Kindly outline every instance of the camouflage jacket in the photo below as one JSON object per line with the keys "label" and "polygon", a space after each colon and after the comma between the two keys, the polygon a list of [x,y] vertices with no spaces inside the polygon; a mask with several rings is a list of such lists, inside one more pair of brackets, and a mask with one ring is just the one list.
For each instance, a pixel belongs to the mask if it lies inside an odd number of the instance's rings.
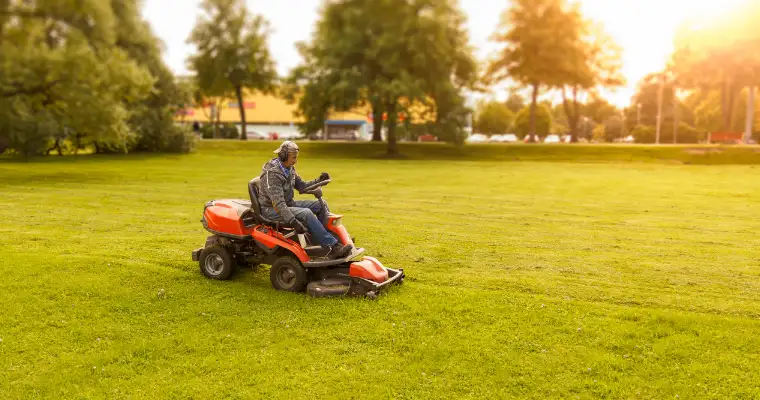
{"label": "camouflage jacket", "polygon": [[273,208],[283,219],[286,222],[292,222],[294,218],[293,214],[288,208],[294,205],[294,189],[300,193],[306,188],[317,183],[318,179],[310,181],[303,181],[301,177],[296,173],[295,167],[285,168],[277,157],[265,163],[262,169],[261,180],[261,185],[262,193],[259,194],[259,203],[261,207]]}

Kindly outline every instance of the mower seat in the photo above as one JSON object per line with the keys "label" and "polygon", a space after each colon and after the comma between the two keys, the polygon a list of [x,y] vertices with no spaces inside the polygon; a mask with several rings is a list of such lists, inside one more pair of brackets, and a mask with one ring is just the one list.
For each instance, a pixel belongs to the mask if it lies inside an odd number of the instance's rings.
{"label": "mower seat", "polygon": [[266,225],[271,227],[278,231],[282,228],[294,229],[292,225],[282,222],[268,219],[262,215],[260,204],[258,200],[258,194],[260,193],[261,187],[260,177],[256,177],[249,182],[248,187],[249,194],[251,201],[251,209],[254,215],[254,219],[256,223]]}

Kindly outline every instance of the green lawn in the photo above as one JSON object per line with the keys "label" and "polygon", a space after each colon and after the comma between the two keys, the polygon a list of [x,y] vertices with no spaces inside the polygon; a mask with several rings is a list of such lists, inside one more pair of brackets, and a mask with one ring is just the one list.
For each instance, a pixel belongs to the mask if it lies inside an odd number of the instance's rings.
{"label": "green lawn", "polygon": [[760,389],[760,165],[685,165],[711,162],[756,164],[760,155],[753,147],[702,154],[683,148],[564,146],[486,146],[457,150],[439,146],[404,146],[405,160],[375,159],[382,149],[368,145],[303,145],[298,171],[307,178],[328,170],[334,178],[324,195],[360,244],[389,267],[404,267],[408,281],[374,301],[359,299],[317,299],[272,290],[267,268],[244,271],[228,282],[206,280],[189,255],[207,236],[199,221],[206,200],[246,196],[246,182],[257,174],[276,144],[206,142],[192,155],[86,156],[0,161],[0,398],[341,398],[759,398]]}

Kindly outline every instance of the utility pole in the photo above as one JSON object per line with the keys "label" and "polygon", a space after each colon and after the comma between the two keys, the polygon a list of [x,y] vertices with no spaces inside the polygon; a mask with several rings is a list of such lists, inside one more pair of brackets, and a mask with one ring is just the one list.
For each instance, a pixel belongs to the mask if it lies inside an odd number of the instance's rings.
{"label": "utility pole", "polygon": [[746,119],[745,132],[743,142],[748,145],[751,139],[754,127],[755,105],[754,106],[755,92],[755,86],[750,86],[748,90],[748,98],[746,114]]}
{"label": "utility pole", "polygon": [[679,121],[678,104],[678,99],[676,93],[676,86],[674,81],[673,84],[673,100],[672,98],[673,104],[673,144],[677,144],[677,138]]}
{"label": "utility pole", "polygon": [[656,129],[656,144],[660,143],[661,130],[662,124],[662,115],[664,83],[664,71],[659,76],[659,81],[658,100],[657,98],[658,104],[657,118]]}

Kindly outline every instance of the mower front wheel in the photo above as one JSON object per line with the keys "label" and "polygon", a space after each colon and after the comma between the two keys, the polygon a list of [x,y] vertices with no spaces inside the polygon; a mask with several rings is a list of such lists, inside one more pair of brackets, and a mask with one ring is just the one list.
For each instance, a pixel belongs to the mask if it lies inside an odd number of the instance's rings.
{"label": "mower front wheel", "polygon": [[277,259],[272,265],[270,272],[270,279],[273,286],[277,290],[293,292],[303,292],[308,283],[307,273],[300,261],[290,256],[285,256]]}
{"label": "mower front wheel", "polygon": [[223,280],[229,279],[233,274],[236,268],[236,265],[228,250],[219,246],[211,246],[203,249],[200,254],[199,261],[200,269],[204,276],[210,279]]}

